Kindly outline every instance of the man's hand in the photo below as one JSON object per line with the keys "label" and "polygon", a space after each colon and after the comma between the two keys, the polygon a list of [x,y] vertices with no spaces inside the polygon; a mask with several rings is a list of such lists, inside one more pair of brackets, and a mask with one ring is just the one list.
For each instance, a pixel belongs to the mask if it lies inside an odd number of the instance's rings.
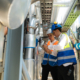
{"label": "man's hand", "polygon": [[50,54],[52,53],[51,50],[48,49],[48,45],[44,44],[43,47],[46,52]]}
{"label": "man's hand", "polygon": [[45,43],[43,46],[44,49],[47,49],[48,47]]}

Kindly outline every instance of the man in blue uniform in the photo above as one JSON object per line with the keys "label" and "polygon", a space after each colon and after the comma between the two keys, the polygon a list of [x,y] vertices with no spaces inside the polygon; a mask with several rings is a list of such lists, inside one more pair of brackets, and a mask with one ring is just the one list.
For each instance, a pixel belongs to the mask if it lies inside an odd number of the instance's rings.
{"label": "man in blue uniform", "polygon": [[57,57],[58,73],[58,80],[74,80],[74,69],[73,65],[77,63],[73,49],[72,45],[69,38],[67,34],[62,34],[61,31],[62,26],[59,24],[58,24],[55,22],[52,26],[52,33],[57,37],[59,41],[58,45],[50,45],[48,46],[44,45],[44,48],[47,49],[47,47],[50,51],[50,49],[55,50],[59,51],[58,52]]}
{"label": "man in blue uniform", "polygon": [[[56,67],[57,63],[57,51],[55,49],[54,51],[52,50],[45,49],[44,57],[42,63],[42,80],[47,80],[48,79],[48,75],[50,71],[53,79],[54,80],[58,80],[57,77],[57,65]],[[51,29],[48,29],[47,34],[47,35],[49,39],[49,40],[46,45],[48,46],[51,45],[57,45],[58,43],[58,41],[54,39],[54,35],[51,33]],[[43,46],[44,48],[44,45]]]}

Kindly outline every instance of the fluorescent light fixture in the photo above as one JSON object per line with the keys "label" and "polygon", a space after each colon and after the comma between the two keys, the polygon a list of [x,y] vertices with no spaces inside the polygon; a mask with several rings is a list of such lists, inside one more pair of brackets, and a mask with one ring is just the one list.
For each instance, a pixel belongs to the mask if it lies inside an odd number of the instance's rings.
{"label": "fluorescent light fixture", "polygon": [[67,3],[54,3],[53,6],[58,7],[68,7],[72,4],[69,2]]}

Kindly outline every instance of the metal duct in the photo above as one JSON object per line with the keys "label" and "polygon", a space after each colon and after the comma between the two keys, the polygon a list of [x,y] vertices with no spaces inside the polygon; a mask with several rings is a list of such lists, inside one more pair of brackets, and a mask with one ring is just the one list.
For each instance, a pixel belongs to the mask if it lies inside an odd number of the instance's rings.
{"label": "metal duct", "polygon": [[25,64],[23,59],[22,64],[22,68],[23,74],[26,80],[31,80],[30,76],[27,69]]}
{"label": "metal duct", "polygon": [[32,17],[31,21],[30,22],[30,26],[29,24],[30,28],[29,30],[30,34],[34,34],[34,30],[36,26],[36,21],[37,21],[35,17]]}
{"label": "metal duct", "polygon": [[25,59],[33,59],[33,49],[31,48],[27,48],[25,54],[26,52],[25,56]]}
{"label": "metal duct", "polygon": [[43,28],[41,26],[40,30],[39,34],[41,35],[39,36],[43,36]]}
{"label": "metal duct", "polygon": [[40,1],[37,1],[36,4],[36,10],[37,8],[36,12],[37,12],[36,18],[39,19],[39,23],[42,24],[42,20],[41,9]]}
{"label": "metal duct", "polygon": [[43,28],[41,23],[40,25],[39,30],[39,34],[41,38],[43,35]]}
{"label": "metal duct", "polygon": [[[38,28],[36,27],[36,23],[39,23],[39,18],[36,19],[35,13],[36,15],[36,9],[35,4],[37,3],[34,3],[30,8],[29,16],[30,20],[29,29],[29,33],[27,37],[26,35],[26,39],[29,39],[25,41],[28,41],[28,47],[30,48],[26,48],[25,62],[27,68],[29,72],[31,79],[32,80],[34,80],[34,76],[35,72],[34,74],[35,69],[35,65],[36,66],[34,62],[35,62],[34,56],[33,47],[37,47],[33,45],[37,43],[34,43],[37,41],[32,40],[35,38],[36,40],[36,37],[34,37],[35,35],[35,32],[37,35],[38,31]],[[31,35],[32,36],[33,34],[34,36],[32,37],[29,36]],[[34,31],[36,30],[36,32]]]}
{"label": "metal duct", "polygon": [[36,80],[34,79],[35,71],[35,60],[33,59],[28,59],[24,60],[25,64],[30,76],[31,80]]}
{"label": "metal duct", "polygon": [[36,39],[34,34],[25,34],[25,46],[26,50],[25,59],[33,59],[33,47],[34,49],[36,42],[35,44],[36,40],[34,39]]}
{"label": "metal duct", "polygon": [[[34,32],[35,27],[36,29],[36,23],[37,21],[35,17],[33,17],[30,23],[29,32],[31,34],[28,34],[24,37],[27,39],[25,45],[27,46],[24,47],[28,46],[26,47],[30,47],[26,49],[26,53],[25,58],[26,59],[30,58],[33,59],[33,47],[34,49],[36,42],[35,44],[36,40],[35,41],[36,38]],[[26,45],[26,44],[27,44],[28,45]]]}
{"label": "metal duct", "polygon": [[29,47],[26,48],[25,59],[25,63],[28,70],[29,74],[31,78],[31,80],[34,80],[34,71],[35,67],[34,69],[34,65],[33,61],[34,63],[33,55],[34,55],[33,51],[33,47],[36,47],[34,45],[36,41],[33,40],[36,39],[35,37],[34,30],[35,26],[36,28],[36,18],[34,17],[33,16],[30,22],[29,31],[30,34],[27,34],[26,39],[27,39],[26,42],[26,44],[28,40],[28,45],[27,46]]}
{"label": "metal duct", "polygon": [[22,24],[25,19],[29,9],[31,2],[31,0],[0,0],[0,22],[4,25],[12,29],[16,29],[17,28]]}
{"label": "metal duct", "polygon": [[36,15],[36,3],[34,3],[29,7],[31,8],[30,11],[31,16]]}
{"label": "metal duct", "polygon": [[36,35],[40,34],[39,33],[39,27],[38,27],[35,32]]}
{"label": "metal duct", "polygon": [[[36,20],[37,22],[36,17],[34,14],[34,13],[36,10],[35,11],[36,7],[35,9],[35,3],[30,6],[29,15],[30,22],[29,25],[29,34],[34,34],[34,30],[36,26]],[[28,56],[25,56],[26,59],[29,58],[33,59],[33,48],[29,48],[27,49],[26,50],[26,55]],[[29,43],[33,42],[31,39],[29,39],[30,36],[25,37],[28,39]],[[31,43],[33,44],[35,43]]]}
{"label": "metal duct", "polygon": [[25,39],[26,43],[25,41],[25,47],[32,48],[30,47],[35,47],[35,43],[36,45],[35,40],[35,35],[33,34],[25,34]]}

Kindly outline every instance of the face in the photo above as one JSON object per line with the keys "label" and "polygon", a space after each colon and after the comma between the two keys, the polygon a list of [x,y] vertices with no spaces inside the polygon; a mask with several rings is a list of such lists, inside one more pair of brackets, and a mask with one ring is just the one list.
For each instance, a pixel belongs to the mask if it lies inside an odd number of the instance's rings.
{"label": "face", "polygon": [[53,30],[53,35],[56,37],[58,37],[58,31],[57,30]]}
{"label": "face", "polygon": [[54,40],[54,35],[52,34],[47,34],[49,39],[52,41]]}

